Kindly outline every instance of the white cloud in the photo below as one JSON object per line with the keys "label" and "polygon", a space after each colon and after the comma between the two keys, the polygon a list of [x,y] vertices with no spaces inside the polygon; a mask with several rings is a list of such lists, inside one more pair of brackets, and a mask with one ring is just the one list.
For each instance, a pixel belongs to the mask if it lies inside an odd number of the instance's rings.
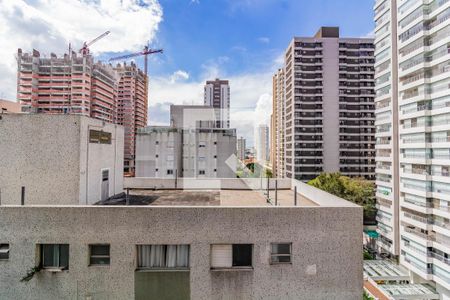
{"label": "white cloud", "polygon": [[259,37],[258,40],[260,42],[266,44],[270,43],[270,38],[266,37]]}
{"label": "white cloud", "polygon": [[185,71],[182,70],[178,70],[174,72],[171,77],[171,83],[175,83],[176,81],[185,80],[189,79],[189,74]]}
{"label": "white cloud", "polygon": [[53,52],[61,54],[66,51],[70,41],[75,49],[79,49],[84,41],[88,41],[108,30],[112,31],[108,36],[91,46],[91,50],[96,54],[104,52],[111,52],[134,51],[141,48],[146,42],[154,39],[163,15],[162,8],[157,0],[100,0],[94,1],[62,0],[38,0],[31,2],[23,0],[1,0],[0,5],[0,39],[2,43],[0,50],[0,94],[4,94],[8,98],[14,99],[16,87],[16,64],[14,56],[18,47],[30,52],[33,47],[41,51],[41,55]]}

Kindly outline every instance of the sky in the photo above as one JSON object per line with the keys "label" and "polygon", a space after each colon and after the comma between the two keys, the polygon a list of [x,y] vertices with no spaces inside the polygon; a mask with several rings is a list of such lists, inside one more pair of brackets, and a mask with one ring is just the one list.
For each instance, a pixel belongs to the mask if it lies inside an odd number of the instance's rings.
{"label": "sky", "polygon": [[[249,146],[253,144],[254,127],[269,122],[272,103],[272,75],[283,63],[283,53],[293,36],[313,36],[320,26],[339,26],[342,37],[367,37],[373,35],[373,0],[91,0],[0,0],[0,94],[0,98],[15,100],[16,96],[17,47],[29,52],[34,48],[46,56],[51,52],[61,55],[67,50],[69,42],[76,48],[107,30],[112,31],[109,35],[91,46],[91,51],[96,58],[105,61],[112,57],[140,51],[148,41],[152,48],[165,50],[162,54],[156,54],[149,57],[149,125],[169,125],[169,104],[203,104],[203,86],[206,80],[217,78],[229,79],[231,92],[231,126],[237,128],[238,135],[247,137]],[[138,57],[133,60],[143,68],[143,57]]]}

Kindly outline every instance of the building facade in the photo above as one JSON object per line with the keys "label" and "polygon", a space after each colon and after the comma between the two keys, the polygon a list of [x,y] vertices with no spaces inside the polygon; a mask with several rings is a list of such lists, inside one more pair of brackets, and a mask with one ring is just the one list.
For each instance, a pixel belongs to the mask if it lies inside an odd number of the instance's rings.
{"label": "building facade", "polygon": [[204,105],[207,106],[212,107],[216,109],[216,123],[215,127],[220,128],[230,128],[230,89],[228,80],[216,79],[212,81],[207,81],[204,88]]}
{"label": "building facade", "polygon": [[241,137],[237,139],[237,157],[240,161],[244,161],[244,160],[246,157],[245,151],[246,149],[246,139],[242,137]]}
{"label": "building facade", "polygon": [[119,64],[113,69],[120,75],[118,102],[117,124],[123,125],[125,130],[124,167],[124,172],[133,174],[135,170],[135,156],[136,134],[138,129],[147,126],[148,112],[148,95],[147,91],[148,87],[148,78],[133,62],[129,65],[124,63],[123,65]]}
{"label": "building facade", "polygon": [[[361,247],[354,247],[362,244],[362,208],[309,186],[297,184],[300,197],[314,200],[314,206],[273,207],[263,199],[257,206],[184,206],[179,199],[181,191],[164,191],[171,194],[171,205],[128,206],[118,205],[106,207],[101,205],[91,206],[78,205],[72,206],[0,206],[0,267],[0,299],[7,299],[178,299],[182,300],[239,299],[360,299],[363,292],[363,271]],[[28,282],[21,282],[32,267],[39,267]],[[233,190],[233,194],[241,197],[258,191]],[[220,191],[206,191],[206,198],[213,194]],[[142,178],[126,178],[131,181]],[[333,258],[339,256],[339,264]],[[155,186],[149,184],[147,191]]]}
{"label": "building facade", "polygon": [[93,57],[89,55],[78,57],[74,52],[70,55],[66,54],[61,58],[52,53],[50,58],[41,57],[40,53],[34,49],[32,53],[24,53],[19,48],[18,53],[17,100],[21,103],[23,112],[59,114],[76,114],[93,117],[111,123],[115,123],[116,119],[118,85],[118,78],[112,67],[98,62],[94,63]]}
{"label": "building facade", "polygon": [[285,86],[284,100],[285,133],[284,137],[285,173],[287,177],[307,181],[314,178],[322,172],[340,172],[344,175],[364,177],[368,179],[374,179],[375,156],[374,97],[374,48],[373,39],[363,38],[340,38],[338,27],[322,27],[314,37],[294,37],[286,51],[284,68]]}
{"label": "building facade", "polygon": [[136,177],[150,177],[173,178],[181,177],[200,178],[231,178],[236,177],[236,129],[216,128],[216,113],[217,109],[206,106],[194,105],[170,105],[170,127],[148,127],[138,130],[136,150]]}
{"label": "building facade", "polygon": [[256,128],[256,157],[257,161],[264,165],[269,161],[269,128],[267,125],[261,124]]}
{"label": "building facade", "polygon": [[427,281],[432,283],[446,298],[450,297],[450,267],[448,258],[450,254],[450,176],[450,113],[448,109],[450,105],[450,1],[428,1],[416,0],[404,1],[386,0],[375,2],[376,85],[377,191],[379,245],[380,251],[388,253],[399,258],[400,263],[408,268],[416,281]]}
{"label": "building facade", "polygon": [[18,114],[4,114],[0,120],[0,200],[2,205],[32,205],[55,204],[48,201],[55,201],[59,204],[71,205],[92,204],[119,193],[123,192],[123,130],[121,126],[78,115]]}
{"label": "building facade", "polygon": [[272,102],[273,100],[271,123],[271,145],[270,149],[273,174],[278,178],[285,178],[285,157],[284,148],[285,142],[284,138],[285,132],[285,112],[284,108],[285,102],[285,85],[284,70],[280,69],[273,75],[273,89]]}

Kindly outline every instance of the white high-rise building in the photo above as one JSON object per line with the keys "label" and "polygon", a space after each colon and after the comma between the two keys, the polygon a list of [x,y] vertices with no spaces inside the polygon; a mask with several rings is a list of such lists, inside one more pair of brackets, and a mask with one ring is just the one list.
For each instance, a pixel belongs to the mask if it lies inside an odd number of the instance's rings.
{"label": "white high-rise building", "polygon": [[269,127],[266,125],[262,124],[257,127],[256,138],[256,155],[257,161],[263,164],[265,164],[269,159]]}
{"label": "white high-rise building", "polygon": [[216,109],[216,128],[230,128],[230,93],[229,80],[224,80],[216,79],[212,81],[207,81],[204,88],[204,105],[207,106],[212,107]]}
{"label": "white high-rise building", "polygon": [[450,295],[450,81],[450,0],[379,0],[375,2],[376,86],[376,158],[378,222],[378,231],[380,235],[377,244],[381,251],[399,257],[399,261],[411,271],[413,280],[417,282],[427,281],[435,285],[446,300]]}

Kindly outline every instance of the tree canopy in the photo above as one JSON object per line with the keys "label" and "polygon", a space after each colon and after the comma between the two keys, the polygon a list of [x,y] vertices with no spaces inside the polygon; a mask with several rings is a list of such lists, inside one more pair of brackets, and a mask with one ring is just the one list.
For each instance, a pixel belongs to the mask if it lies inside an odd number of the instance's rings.
{"label": "tree canopy", "polygon": [[374,191],[375,187],[374,183],[363,178],[351,178],[343,175],[338,172],[336,173],[323,173],[314,179],[310,180],[308,184],[342,198],[364,207],[365,213],[375,210],[375,204]]}

